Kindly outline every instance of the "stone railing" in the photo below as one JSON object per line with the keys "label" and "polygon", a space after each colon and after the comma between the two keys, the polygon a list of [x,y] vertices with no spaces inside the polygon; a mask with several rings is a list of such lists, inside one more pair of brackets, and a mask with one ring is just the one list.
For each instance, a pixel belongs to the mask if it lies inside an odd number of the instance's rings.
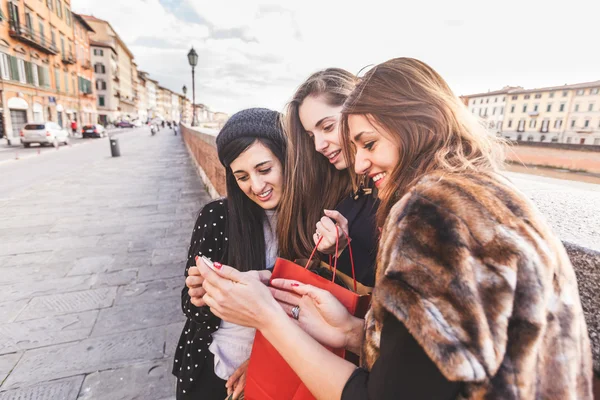
{"label": "stone railing", "polygon": [[[580,294],[593,347],[594,369],[597,378],[600,378],[600,242],[595,220],[590,218],[579,219],[561,209],[578,210],[581,206],[579,202],[587,203],[588,207],[593,203],[600,203],[600,194],[596,197],[594,193],[583,191],[569,194],[564,191],[563,187],[544,182],[543,178],[533,185],[530,179],[523,180],[511,175],[511,179],[526,195],[532,199],[549,220],[556,233],[564,239],[563,243],[574,266],[578,281]],[[192,128],[181,124],[182,136],[209,193],[214,198],[226,195],[225,172],[218,159],[215,142],[217,131],[206,128]],[[597,399],[600,400],[600,380],[596,380]],[[596,213],[595,209],[590,209],[591,216]],[[597,212],[600,216],[600,205]]]}

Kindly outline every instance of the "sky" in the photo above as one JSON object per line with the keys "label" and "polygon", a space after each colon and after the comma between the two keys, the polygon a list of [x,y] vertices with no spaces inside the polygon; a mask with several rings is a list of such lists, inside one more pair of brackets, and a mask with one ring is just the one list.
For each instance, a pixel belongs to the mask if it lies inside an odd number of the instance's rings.
{"label": "sky", "polygon": [[543,1],[537,0],[457,0],[369,1],[287,0],[269,1],[251,0],[71,0],[73,11],[108,20],[133,53],[139,68],[166,87],[179,93],[185,83],[190,99],[192,83],[187,54],[193,45],[200,57],[196,71],[196,100],[209,106],[211,110],[232,113],[247,107],[265,107],[281,111],[299,86],[311,73],[327,67],[340,67],[357,74],[368,67],[395,57],[413,57],[428,63],[444,77],[458,96],[495,90],[507,85],[531,88],[600,80],[600,0]]}

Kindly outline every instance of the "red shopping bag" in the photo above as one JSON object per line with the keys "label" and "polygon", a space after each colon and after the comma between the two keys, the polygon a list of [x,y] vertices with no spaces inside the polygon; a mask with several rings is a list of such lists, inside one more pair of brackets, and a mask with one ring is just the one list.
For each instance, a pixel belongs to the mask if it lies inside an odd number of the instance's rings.
{"label": "red shopping bag", "polygon": [[[246,387],[244,391],[245,399],[250,400],[315,400],[313,396],[285,360],[261,333],[257,332],[255,337],[247,373]],[[353,275],[352,279],[354,291],[345,288],[333,282],[337,273],[337,258],[335,259],[333,269],[333,278],[328,280],[310,271],[308,267],[314,255],[316,247],[308,261],[304,267],[286,259],[278,258],[275,264],[271,279],[282,278],[294,280],[326,290],[335,296],[347,309],[352,315],[363,318],[370,305],[371,292],[365,293],[369,288],[363,286],[356,282],[351,246],[349,248]],[[328,349],[340,357],[345,357],[345,349]]]}

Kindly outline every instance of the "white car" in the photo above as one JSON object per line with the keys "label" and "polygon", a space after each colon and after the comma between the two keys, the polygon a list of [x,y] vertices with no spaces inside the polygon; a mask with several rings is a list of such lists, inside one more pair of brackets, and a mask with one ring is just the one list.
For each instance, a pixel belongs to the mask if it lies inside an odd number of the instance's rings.
{"label": "white car", "polygon": [[24,126],[20,133],[21,142],[26,149],[33,143],[37,143],[42,146],[47,145],[52,145],[57,148],[61,144],[67,145],[69,142],[69,135],[67,130],[63,128],[55,122],[44,122],[42,123],[30,123]]}
{"label": "white car", "polygon": [[139,128],[137,127],[142,127],[142,123],[141,120],[137,119],[137,120],[132,121],[132,124],[135,126],[133,127]]}

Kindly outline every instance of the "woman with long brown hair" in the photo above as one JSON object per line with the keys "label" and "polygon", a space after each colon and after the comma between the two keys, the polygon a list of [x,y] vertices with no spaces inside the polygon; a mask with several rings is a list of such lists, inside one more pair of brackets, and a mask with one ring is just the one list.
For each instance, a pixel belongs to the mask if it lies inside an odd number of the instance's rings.
{"label": "woman with long brown hair", "polygon": [[[274,280],[270,289],[226,266],[214,272],[201,267],[200,272],[206,279],[206,302],[217,316],[244,325],[256,327],[287,361],[317,399],[592,399],[591,349],[573,268],[563,247],[535,206],[501,174],[502,152],[499,142],[476,124],[439,74],[421,61],[398,57],[372,68],[349,97],[342,112],[343,137],[354,158],[355,172],[372,177],[379,186],[381,233],[377,263],[377,276],[371,309],[364,321],[351,316],[330,293],[294,281]],[[343,347],[362,354],[360,369],[325,350],[321,343],[333,347]],[[298,321],[291,320],[289,310],[299,305]]]}
{"label": "woman with long brown hair", "polygon": [[[336,236],[339,241],[338,269],[348,275],[352,273],[349,252],[344,250],[347,245],[345,232],[352,241],[352,247],[358,282],[373,287],[377,237],[375,226],[375,216],[377,209],[377,200],[363,175],[359,177],[352,173],[351,158],[342,151],[341,138],[339,126],[342,106],[357,83],[357,78],[349,72],[338,68],[330,68],[314,73],[300,85],[286,109],[284,122],[288,143],[286,167],[288,172],[280,206],[277,232],[280,256],[289,259],[303,258],[309,255],[316,243],[320,242],[318,249],[325,256],[335,254]],[[340,228],[336,234],[335,224]]]}

